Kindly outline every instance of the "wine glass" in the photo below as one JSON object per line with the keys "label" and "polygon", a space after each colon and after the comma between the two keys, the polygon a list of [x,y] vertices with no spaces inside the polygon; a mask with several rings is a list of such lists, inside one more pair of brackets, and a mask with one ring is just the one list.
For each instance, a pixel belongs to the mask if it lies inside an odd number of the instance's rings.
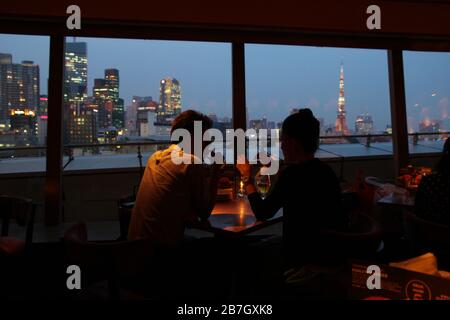
{"label": "wine glass", "polygon": [[237,194],[238,198],[245,198],[246,194],[245,187],[246,182],[247,184],[248,178],[249,177],[241,177],[239,184],[239,186]]}
{"label": "wine glass", "polygon": [[258,173],[255,177],[255,184],[256,188],[262,199],[266,198],[271,186],[270,175],[264,172],[264,166]]}

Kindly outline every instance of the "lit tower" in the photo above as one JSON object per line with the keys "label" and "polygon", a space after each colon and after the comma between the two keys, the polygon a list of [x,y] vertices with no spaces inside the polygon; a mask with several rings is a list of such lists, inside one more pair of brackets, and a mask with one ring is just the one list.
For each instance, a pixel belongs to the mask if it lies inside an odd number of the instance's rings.
{"label": "lit tower", "polygon": [[181,95],[180,82],[173,78],[167,77],[167,78],[160,80],[160,100],[159,105],[157,109],[157,122],[163,124],[170,124],[173,119],[181,112]]}
{"label": "lit tower", "polygon": [[349,133],[346,121],[345,103],[344,88],[344,72],[343,63],[341,62],[340,72],[339,89],[338,109],[337,113],[337,117],[335,125],[335,132],[344,135],[348,135]]}

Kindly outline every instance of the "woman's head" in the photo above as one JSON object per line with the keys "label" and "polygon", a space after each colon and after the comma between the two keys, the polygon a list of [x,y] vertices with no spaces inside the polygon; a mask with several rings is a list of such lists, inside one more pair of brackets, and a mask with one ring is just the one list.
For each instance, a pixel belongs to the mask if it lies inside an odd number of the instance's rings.
{"label": "woman's head", "polygon": [[443,151],[444,155],[446,154],[450,154],[450,138],[447,138],[444,144]]}
{"label": "woman's head", "polygon": [[300,160],[303,158],[313,156],[316,151],[317,151],[319,143],[320,125],[319,121],[315,118],[311,110],[307,108],[301,109],[297,112],[292,114],[285,119],[282,126],[281,148],[283,152],[286,161],[293,161]]}

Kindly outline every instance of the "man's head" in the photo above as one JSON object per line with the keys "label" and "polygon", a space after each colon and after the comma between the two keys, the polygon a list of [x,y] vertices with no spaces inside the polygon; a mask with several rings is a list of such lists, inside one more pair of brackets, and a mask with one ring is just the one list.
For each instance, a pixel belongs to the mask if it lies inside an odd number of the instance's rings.
{"label": "man's head", "polygon": [[[173,120],[172,125],[171,132],[172,138],[174,138],[174,135],[172,135],[176,130],[180,129],[185,130],[190,133],[191,141],[185,141],[182,143],[190,143],[191,149],[189,150],[193,151],[194,145],[194,139],[198,138],[201,144],[202,152],[209,143],[205,143],[203,139],[203,135],[205,131],[212,128],[212,121],[210,118],[203,114],[193,110],[188,110],[181,113]],[[201,136],[195,138],[195,131],[194,129],[197,122],[197,125],[201,124],[202,129]]]}
{"label": "man's head", "polygon": [[305,108],[287,117],[284,121],[282,127],[281,146],[286,162],[293,162],[313,156],[317,149],[319,144],[320,124],[318,120],[314,116],[311,110],[307,108]]}
{"label": "man's head", "polygon": [[203,132],[212,127],[212,121],[210,118],[203,114],[193,110],[186,110],[178,115],[172,122],[171,134],[177,129],[186,129],[193,137],[194,133],[194,127],[195,121],[201,121],[202,127]]}

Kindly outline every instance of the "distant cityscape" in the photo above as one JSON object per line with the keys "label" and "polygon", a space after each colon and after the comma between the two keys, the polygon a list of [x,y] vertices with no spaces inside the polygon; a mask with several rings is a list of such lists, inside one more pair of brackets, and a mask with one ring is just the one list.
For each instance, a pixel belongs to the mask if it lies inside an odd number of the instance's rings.
{"label": "distant cityscape", "polygon": [[[124,99],[120,98],[120,73],[118,69],[112,68],[105,69],[103,78],[94,79],[91,96],[88,91],[88,62],[86,42],[67,42],[65,56],[64,95],[63,117],[64,121],[63,141],[65,145],[105,144],[120,141],[165,140],[169,138],[171,122],[183,109],[182,104],[182,83],[170,75],[159,81],[159,96],[157,100],[150,96],[133,96],[130,104],[125,107]],[[14,64],[12,54],[0,53],[0,147],[29,146],[46,145],[48,113],[48,96],[40,93],[40,79],[39,66],[32,61],[24,61]],[[334,124],[325,124],[324,119],[319,117],[322,136],[346,136],[350,135],[391,134],[392,130],[389,124],[381,130],[376,131],[372,117],[368,112],[357,116],[352,127],[348,125],[344,87],[344,63],[340,64],[339,91],[336,120]],[[442,128],[450,128],[448,116],[446,119],[436,120],[425,119],[419,122],[419,133],[429,133],[440,132]],[[264,118],[258,119],[248,119],[248,127],[258,130],[263,129],[281,129],[281,123]],[[207,114],[214,121],[214,127],[224,132],[232,127],[232,119],[227,117],[218,118],[214,113]],[[296,112],[299,106],[293,106],[290,112]],[[381,137],[379,141],[389,141],[388,137]],[[330,140],[330,143],[340,143],[342,138],[336,141]]]}

